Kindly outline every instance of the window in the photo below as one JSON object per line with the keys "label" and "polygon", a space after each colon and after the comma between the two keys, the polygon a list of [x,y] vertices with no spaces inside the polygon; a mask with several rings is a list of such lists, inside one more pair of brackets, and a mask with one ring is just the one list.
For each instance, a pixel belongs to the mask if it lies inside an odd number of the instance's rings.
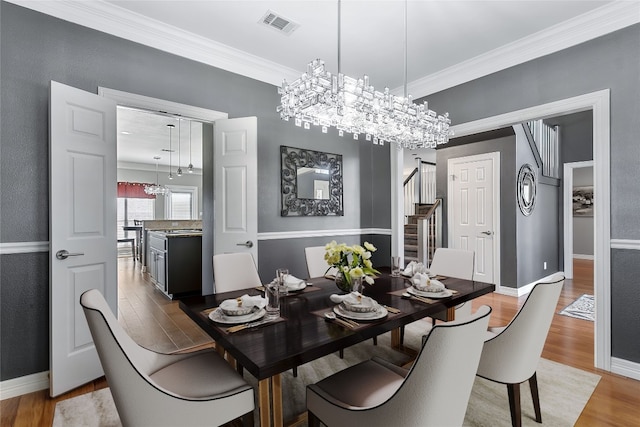
{"label": "window", "polygon": [[198,190],[197,187],[185,186],[168,186],[170,193],[165,199],[165,215],[166,219],[177,220],[187,220],[198,219],[199,215],[198,210],[197,194]]}
{"label": "window", "polygon": [[143,198],[134,198],[118,197],[117,202],[117,237],[119,238],[130,237],[125,235],[125,231],[123,230],[123,226],[128,225],[133,225],[133,220],[151,220],[155,219],[155,199]]}

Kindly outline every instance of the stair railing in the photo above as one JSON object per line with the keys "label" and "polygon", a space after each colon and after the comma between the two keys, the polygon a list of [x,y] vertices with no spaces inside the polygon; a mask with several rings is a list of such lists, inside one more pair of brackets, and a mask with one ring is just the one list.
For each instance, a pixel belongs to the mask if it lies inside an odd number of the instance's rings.
{"label": "stair railing", "polygon": [[405,225],[407,222],[408,217],[415,214],[415,204],[431,204],[435,202],[436,188],[436,169],[434,163],[427,162],[423,162],[420,158],[416,158],[418,165],[404,181],[404,203]]}
{"label": "stair railing", "polygon": [[430,265],[436,248],[442,246],[442,218],[441,199],[435,199],[431,207],[424,217],[418,218],[418,254],[417,252],[418,261],[426,265]]}

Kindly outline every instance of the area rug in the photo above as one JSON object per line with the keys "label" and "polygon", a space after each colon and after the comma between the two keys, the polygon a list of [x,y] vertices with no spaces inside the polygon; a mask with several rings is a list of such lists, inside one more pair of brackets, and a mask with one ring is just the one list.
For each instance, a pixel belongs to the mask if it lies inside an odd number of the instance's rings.
{"label": "area rug", "polygon": [[[598,375],[547,360],[541,359],[538,369],[538,378],[543,420],[543,425],[558,427],[574,425],[600,379]],[[399,364],[407,360],[406,356],[389,348],[389,333],[379,337],[377,347],[370,341],[345,349],[345,359],[340,359],[336,353],[298,367],[298,377],[294,378],[290,371],[282,374],[282,383],[285,419],[289,419],[305,410],[305,387],[335,372],[376,355]],[[53,427],[81,426],[94,427],[109,427],[121,425],[118,418],[109,388],[58,402],[55,409]],[[506,386],[488,381],[480,378],[476,378],[465,419],[465,426],[474,427],[511,426]],[[529,387],[525,385],[521,387],[522,401],[522,426],[541,426],[535,422]],[[416,322],[406,328],[405,343],[416,348],[420,341],[420,327],[426,327],[426,323]],[[257,382],[251,375],[245,374],[247,381],[257,387]],[[256,414],[256,425],[259,418]]]}
{"label": "area rug", "polygon": [[575,301],[561,311],[559,314],[584,320],[595,321],[595,303],[593,295],[584,294]]}

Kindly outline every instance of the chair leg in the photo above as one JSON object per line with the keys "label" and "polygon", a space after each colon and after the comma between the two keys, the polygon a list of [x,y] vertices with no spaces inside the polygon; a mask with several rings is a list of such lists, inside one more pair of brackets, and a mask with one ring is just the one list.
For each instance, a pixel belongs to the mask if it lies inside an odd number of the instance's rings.
{"label": "chair leg", "polygon": [[536,419],[536,422],[542,423],[541,412],[539,397],[537,381],[537,376],[535,372],[534,372],[533,376],[529,379],[529,383],[533,402]]}
{"label": "chair leg", "polygon": [[516,384],[507,384],[509,400],[510,409],[512,422],[512,427],[521,427],[521,417],[520,394],[520,383]]}
{"label": "chair leg", "polygon": [[377,346],[377,337],[373,337],[373,342],[374,346]]}
{"label": "chair leg", "polygon": [[243,427],[254,427],[254,411],[251,411],[241,417],[241,419]]}
{"label": "chair leg", "polygon": [[320,427],[320,422],[319,418],[315,416],[312,412],[308,411],[307,410],[308,418],[308,426],[311,427]]}
{"label": "chair leg", "polygon": [[403,346],[404,338],[405,329],[403,325],[401,328],[400,326],[400,341],[399,343],[401,347]]}
{"label": "chair leg", "polygon": [[339,356],[342,360],[344,357],[344,351],[345,350],[341,349],[339,351]]}
{"label": "chair leg", "polygon": [[292,373],[294,378],[297,378],[298,374],[297,366],[292,368]]}

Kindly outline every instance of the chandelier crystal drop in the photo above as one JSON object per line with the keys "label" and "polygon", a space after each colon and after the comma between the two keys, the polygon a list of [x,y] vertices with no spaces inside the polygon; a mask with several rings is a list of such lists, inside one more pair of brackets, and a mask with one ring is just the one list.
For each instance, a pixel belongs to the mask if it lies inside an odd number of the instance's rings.
{"label": "chandelier crystal drop", "polygon": [[158,165],[158,161],[162,158],[158,156],[153,156],[154,160],[156,160],[156,180],[154,184],[145,186],[144,190],[146,194],[155,195],[165,195],[170,191],[164,186],[159,184]]}
{"label": "chandelier crystal drop", "polygon": [[[326,70],[324,60],[317,59],[308,64],[306,72],[292,83],[288,83],[285,79],[278,91],[281,97],[281,102],[277,109],[281,119],[287,121],[293,119],[296,125],[309,129],[312,125],[321,127],[323,133],[327,133],[329,127],[335,127],[341,137],[345,131],[351,133],[356,141],[362,134],[367,141],[383,145],[385,141],[407,149],[426,148],[434,148],[438,145],[447,143],[454,132],[450,129],[451,122],[447,113],[439,115],[428,107],[428,103],[418,104],[414,103],[411,96],[406,94],[406,69],[405,73],[405,96],[394,96],[387,86],[383,92],[378,91],[370,84],[368,75],[358,79],[347,76],[340,72],[340,55],[338,61],[338,74],[333,74]],[[338,51],[340,51],[340,9],[338,15]],[[405,68],[406,66],[406,17],[405,19]]]}

